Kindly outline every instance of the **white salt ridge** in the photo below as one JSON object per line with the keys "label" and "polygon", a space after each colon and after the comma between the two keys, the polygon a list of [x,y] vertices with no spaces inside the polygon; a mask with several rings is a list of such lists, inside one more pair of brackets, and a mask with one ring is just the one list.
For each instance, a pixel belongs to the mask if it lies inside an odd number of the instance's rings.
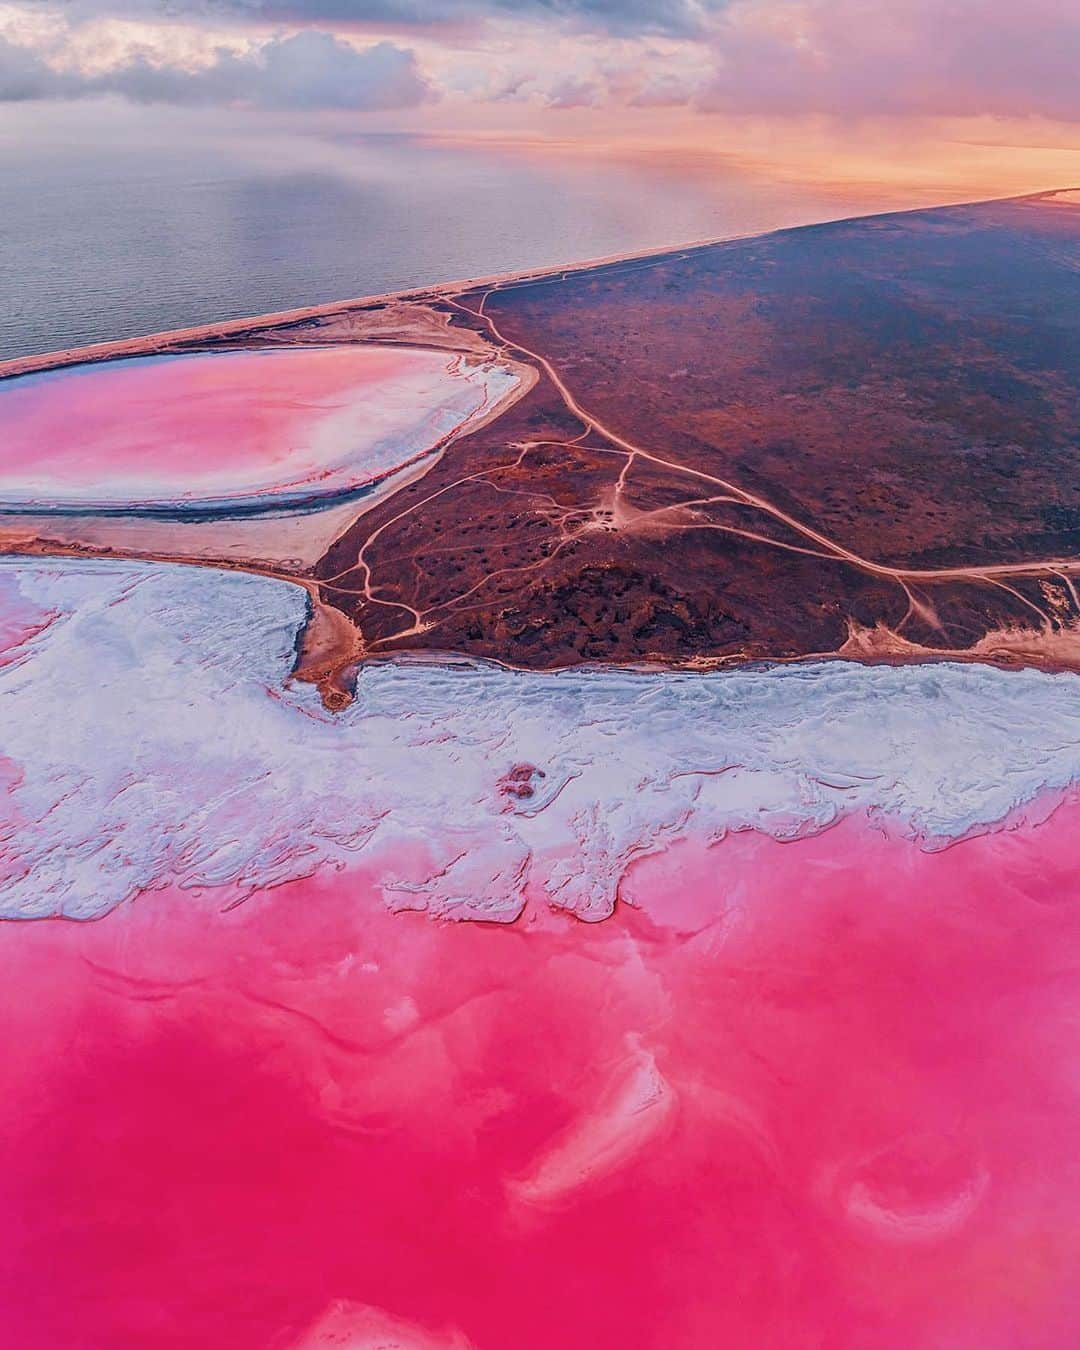
{"label": "white salt ridge", "polygon": [[[16,767],[0,837],[0,913],[8,917],[96,917],[146,888],[165,886],[260,888],[364,855],[377,870],[389,905],[466,918],[510,920],[520,912],[529,879],[544,883],[553,902],[588,920],[608,916],[628,861],[690,833],[712,839],[746,827],[786,839],[824,829],[848,811],[876,813],[929,848],[992,826],[1045,789],[1061,789],[1080,777],[1080,705],[1076,677],[958,665],[870,667],[838,662],[708,675],[608,671],[520,674],[485,665],[442,666],[404,660],[363,669],[356,703],[342,714],[326,714],[311,689],[287,681],[306,596],[288,583],[204,569],[122,563],[8,561],[1,565],[30,601],[61,616],[22,647],[0,675],[0,749]],[[519,763],[543,769],[532,798],[506,797],[498,780]]]}

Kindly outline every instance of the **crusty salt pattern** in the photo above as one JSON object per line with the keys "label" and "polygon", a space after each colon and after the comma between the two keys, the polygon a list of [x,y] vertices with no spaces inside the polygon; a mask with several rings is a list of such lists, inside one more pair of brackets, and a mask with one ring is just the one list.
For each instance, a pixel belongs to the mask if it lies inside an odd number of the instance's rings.
{"label": "crusty salt pattern", "polygon": [[337,864],[372,867],[389,905],[463,919],[514,920],[532,895],[593,921],[612,913],[621,877],[632,861],[686,836],[716,840],[731,830],[754,828],[782,840],[822,831],[849,812],[865,812],[928,849],[1011,819],[1018,808],[1041,812],[1080,775],[1080,707],[1075,676],[946,664],[889,668],[834,662],[703,675],[600,670],[528,675],[482,664],[405,659],[367,666],[359,677],[356,702],[343,713],[326,713],[312,689],[288,680],[307,597],[288,583],[206,568],[94,561],[0,563],[5,589],[42,613],[0,668],[0,744],[5,792],[0,834],[0,912],[6,917],[96,917],[148,888],[227,887],[238,896]]}

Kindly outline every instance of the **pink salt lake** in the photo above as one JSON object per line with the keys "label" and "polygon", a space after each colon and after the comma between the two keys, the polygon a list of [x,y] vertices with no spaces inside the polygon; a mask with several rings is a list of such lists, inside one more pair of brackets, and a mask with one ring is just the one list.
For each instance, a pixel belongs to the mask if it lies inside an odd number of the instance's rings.
{"label": "pink salt lake", "polygon": [[266,501],[266,505],[361,490],[438,448],[470,422],[483,415],[517,384],[507,368],[467,361],[453,354],[415,348],[337,345],[134,358],[31,375],[0,384],[0,504],[76,508]]}

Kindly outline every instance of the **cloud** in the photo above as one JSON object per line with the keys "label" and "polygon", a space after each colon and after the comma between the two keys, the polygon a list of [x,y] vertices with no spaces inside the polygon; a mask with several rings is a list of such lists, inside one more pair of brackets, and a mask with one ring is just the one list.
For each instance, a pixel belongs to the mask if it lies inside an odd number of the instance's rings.
{"label": "cloud", "polygon": [[642,108],[684,106],[693,101],[700,87],[700,81],[677,75],[665,74],[650,78],[634,92],[629,99],[631,106]]}
{"label": "cloud", "polygon": [[[831,117],[838,126],[865,118],[1026,117],[1080,124],[1080,4],[1067,0],[879,0],[66,0],[68,53],[21,37],[0,46],[0,99],[71,98],[109,91],[139,102],[236,103],[270,107],[405,108],[433,96],[405,37],[359,50],[340,35],[363,25],[408,29],[450,98],[472,103],[495,119],[504,103],[530,103],[539,108],[691,109],[703,113],[775,118]],[[104,71],[79,75],[80,53],[133,41],[157,42],[154,50],[131,48]],[[170,26],[73,24],[109,14],[174,20]],[[257,43],[249,25],[283,25],[280,36]],[[186,57],[162,54],[181,30],[189,36]],[[484,42],[452,29],[484,24]]]}
{"label": "cloud", "polygon": [[14,43],[0,36],[0,102],[14,103],[66,96],[67,78],[52,68],[34,48]]}
{"label": "cloud", "polygon": [[871,0],[738,0],[715,22],[712,37],[718,68],[697,104],[703,110],[774,115],[834,114],[846,118],[881,115],[973,116],[977,115],[1040,116],[1080,122],[1080,9],[1064,0],[1029,0],[1019,6],[1005,0],[905,0],[890,5]]}
{"label": "cloud", "polygon": [[158,61],[137,51],[117,65],[98,73],[55,69],[32,49],[0,39],[0,103],[34,99],[74,99],[114,93],[137,103],[232,104],[288,109],[321,108],[367,110],[413,107],[434,96],[433,90],[419,70],[414,53],[384,41],[361,50],[328,33],[304,30],[290,36],[275,38],[242,51],[219,48],[209,63],[193,69]]}
{"label": "cloud", "polygon": [[289,24],[338,26],[359,25],[411,28],[470,25],[489,20],[517,19],[535,22],[551,21],[571,28],[622,35],[686,35],[698,32],[724,0],[67,0],[66,13],[84,18],[106,15],[133,15],[207,22],[217,18]]}
{"label": "cloud", "polygon": [[503,80],[494,86],[487,96],[488,101],[495,102],[510,101],[523,98],[533,81],[535,76],[515,74]]}
{"label": "cloud", "polygon": [[555,109],[566,109],[597,106],[601,99],[601,89],[595,81],[573,77],[568,77],[555,84],[545,95],[546,106]]}

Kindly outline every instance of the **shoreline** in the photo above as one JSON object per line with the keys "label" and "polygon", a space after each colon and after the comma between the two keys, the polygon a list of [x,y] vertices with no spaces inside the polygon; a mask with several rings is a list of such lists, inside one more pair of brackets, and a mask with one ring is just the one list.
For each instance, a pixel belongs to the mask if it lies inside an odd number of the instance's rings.
{"label": "shoreline", "polygon": [[[138,520],[177,524],[256,520],[267,517],[317,514],[336,507],[373,498],[357,515],[361,514],[387,494],[386,488],[397,480],[402,486],[424,475],[456,441],[483,428],[525,397],[539,380],[536,368],[509,357],[493,355],[489,360],[516,377],[516,384],[492,402],[486,401],[431,444],[364,480],[326,489],[298,483],[279,488],[246,490],[233,495],[150,499],[134,501],[77,498],[46,501],[35,498],[0,497],[0,530],[6,517],[70,520]],[[307,351],[359,343],[304,344]],[[236,348],[201,354],[224,357]],[[260,350],[267,352],[291,350],[284,345]],[[373,338],[369,345],[381,345]],[[392,344],[408,350],[403,343]]]}
{"label": "shoreline", "polygon": [[255,337],[314,321],[330,319],[396,304],[434,302],[484,287],[509,288],[583,273],[624,263],[656,260],[754,238],[764,239],[796,231],[804,231],[863,220],[922,214],[938,210],[989,205],[1000,202],[1038,202],[1062,196],[1064,205],[1077,205],[1066,197],[1080,189],[1063,187],[1030,194],[842,217],[812,224],[780,227],[774,230],[739,233],[613,254],[537,268],[470,277],[268,313],[223,320],[0,360],[0,381],[24,375],[125,357],[152,355],[235,338]]}

